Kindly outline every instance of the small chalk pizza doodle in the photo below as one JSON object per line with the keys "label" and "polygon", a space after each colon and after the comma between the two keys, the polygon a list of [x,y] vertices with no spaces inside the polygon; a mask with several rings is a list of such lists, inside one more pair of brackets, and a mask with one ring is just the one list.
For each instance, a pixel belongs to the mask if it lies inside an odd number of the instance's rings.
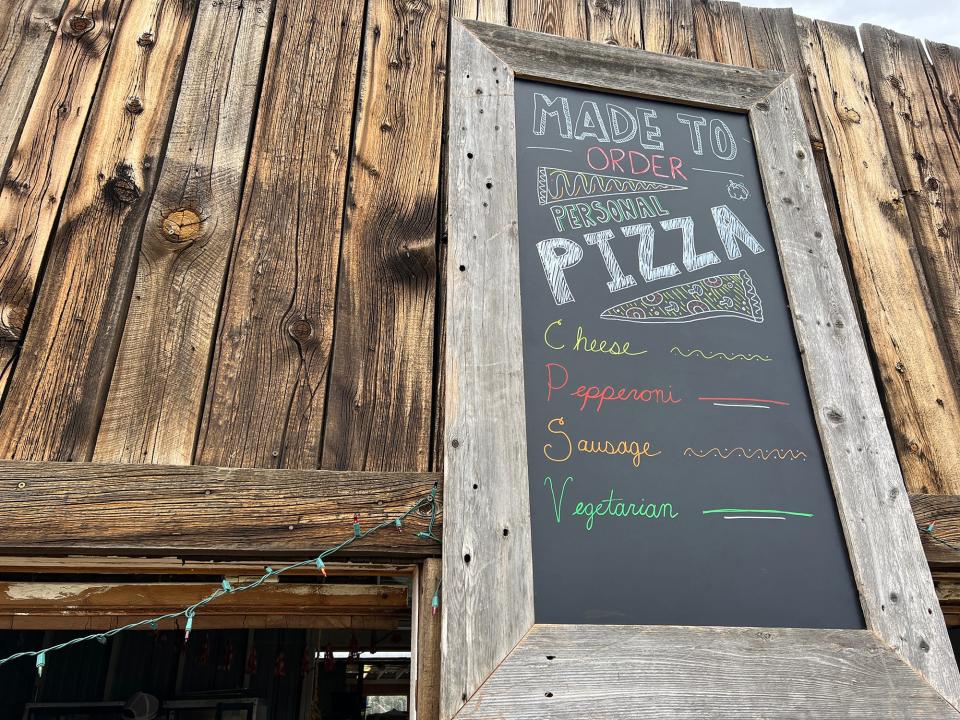
{"label": "small chalk pizza doodle", "polygon": [[727,186],[727,191],[730,198],[737,200],[744,201],[749,198],[749,193],[748,189],[744,184],[730,180]]}
{"label": "small chalk pizza doodle", "polygon": [[539,167],[537,178],[538,197],[540,206],[566,200],[606,196],[649,193],[688,189],[683,186],[645,180],[617,177],[586,172],[572,171],[548,167]]}
{"label": "small chalk pizza doodle", "polygon": [[763,323],[762,302],[746,269],[734,274],[717,275],[673,286],[609,308],[601,314],[601,318],[640,323],[683,323],[716,318],[736,318],[758,323]]}

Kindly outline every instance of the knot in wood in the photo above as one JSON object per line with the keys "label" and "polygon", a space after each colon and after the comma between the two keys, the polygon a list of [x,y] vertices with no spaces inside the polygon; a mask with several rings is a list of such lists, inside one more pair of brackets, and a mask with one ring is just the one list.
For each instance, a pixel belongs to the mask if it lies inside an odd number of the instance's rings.
{"label": "knot in wood", "polygon": [[125,108],[130,114],[138,115],[142,113],[144,109],[143,103],[139,97],[135,96],[129,98],[125,104]]}
{"label": "knot in wood", "polygon": [[92,18],[79,14],[71,17],[67,22],[66,33],[72,37],[78,37],[90,31],[96,25]]}
{"label": "knot in wood", "polygon": [[191,242],[199,235],[202,229],[202,219],[193,209],[181,208],[168,213],[162,220],[162,234],[167,241],[176,245]]}
{"label": "knot in wood", "polygon": [[137,41],[137,45],[144,48],[148,48],[152,47],[155,43],[155,37],[152,32],[146,31],[140,35]]}
{"label": "knot in wood", "polygon": [[844,107],[840,113],[842,118],[854,124],[861,124],[861,117],[860,113],[856,110],[848,107]]}
{"label": "knot in wood", "polygon": [[135,202],[141,197],[142,191],[137,185],[134,178],[132,167],[126,164],[122,163],[117,166],[116,174],[108,180],[105,187],[108,196],[117,202],[123,204],[130,204]]}
{"label": "knot in wood", "polygon": [[0,306],[0,340],[18,342],[21,340],[24,326],[26,321],[27,311],[24,307],[13,304],[4,304]]}
{"label": "knot in wood", "polygon": [[299,319],[290,323],[288,327],[288,332],[295,341],[301,343],[309,339],[313,333],[313,328],[311,323],[305,319]]}

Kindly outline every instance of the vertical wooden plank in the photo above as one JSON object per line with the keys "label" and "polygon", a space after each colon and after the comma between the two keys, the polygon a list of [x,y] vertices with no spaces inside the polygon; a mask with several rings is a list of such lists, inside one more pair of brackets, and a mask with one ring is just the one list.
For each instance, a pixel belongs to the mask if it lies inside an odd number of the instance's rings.
{"label": "vertical wooden plank", "polygon": [[432,606],[433,598],[440,588],[441,568],[441,559],[427,559],[423,563],[418,576],[418,615],[416,628],[417,670],[416,695],[416,712],[417,720],[440,720],[440,673],[441,669],[440,656],[440,615],[436,614]]}
{"label": "vertical wooden plank", "polygon": [[904,200],[913,225],[920,258],[954,372],[960,371],[960,252],[960,136],[951,129],[949,111],[944,103],[933,71],[918,40],[872,25],[862,25],[861,29],[868,72],[893,160],[904,194]]}
{"label": "vertical wooden plank", "polygon": [[589,32],[587,39],[597,42],[631,48],[643,48],[642,13],[639,0],[586,0],[587,24]]}
{"label": "vertical wooden plank", "polygon": [[802,133],[803,117],[794,81],[791,77],[751,111],[751,122],[772,225],[778,247],[795,328],[814,407],[819,409],[816,418],[868,628],[895,651],[955,708],[960,700],[960,678],[893,447],[890,441],[865,346],[860,342],[854,311],[848,297],[821,193],[809,143]]}
{"label": "vertical wooden plank", "polygon": [[[58,27],[65,0],[5,0],[3,11],[0,15],[0,180],[33,94]],[[87,24],[81,16],[73,21],[77,27],[82,29]]]}
{"label": "vertical wooden plank", "polygon": [[698,59],[748,67],[752,65],[750,51],[740,3],[721,0],[693,0],[693,11],[695,42]]}
{"label": "vertical wooden plank", "polygon": [[865,325],[852,280],[853,275],[845,242],[830,172],[824,149],[823,139],[813,100],[811,85],[807,80],[807,62],[804,56],[811,51],[811,41],[807,38],[802,19],[797,19],[789,8],[775,9],[762,8],[742,7],[753,66],[759,69],[773,69],[792,74],[797,78],[797,88],[801,102],[805,124],[809,136],[828,213],[852,300],[860,322],[861,327]]}
{"label": "vertical wooden plank", "polygon": [[191,464],[198,428],[217,312],[237,215],[271,4],[270,0],[253,0],[243,3],[201,3],[161,172],[144,231],[134,288],[94,454],[95,461]]}
{"label": "vertical wooden plank", "polygon": [[588,34],[587,21],[586,0],[511,0],[511,26],[521,29],[530,30],[568,37],[586,38]]}
{"label": "vertical wooden plank", "polygon": [[526,476],[526,445],[521,352],[519,261],[515,159],[516,148],[512,72],[461,24],[453,23],[451,35],[450,120],[448,178],[450,276],[447,312],[446,403],[443,576],[445,597],[458,599],[455,607],[442,603],[442,662],[441,719],[450,719],[522,638],[534,622],[528,486]]}
{"label": "vertical wooden plank", "polygon": [[333,316],[350,132],[352,123],[363,6],[353,0],[280,0],[276,7],[260,105],[207,392],[196,457],[199,464],[251,467],[315,468],[319,454],[333,326]]}
{"label": "vertical wooden plank", "polygon": [[822,138],[809,84],[805,80],[807,74],[797,31],[795,17],[791,8],[756,8],[743,5],[742,10],[753,66],[759,69],[773,69],[795,75],[806,127],[815,150],[819,144],[822,149]]}
{"label": "vertical wooden plank", "polygon": [[71,0],[68,4],[15,149],[12,153],[6,180],[0,188],[0,398],[5,389],[33,300],[39,274],[88,113],[121,7],[121,0]]}
{"label": "vertical wooden plank", "polygon": [[445,87],[448,15],[446,0],[395,3],[391,0],[371,0],[368,9],[361,92],[363,100],[358,119],[343,237],[330,390],[321,467],[332,469],[424,470],[429,467],[432,414],[439,169]]}
{"label": "vertical wooden plank", "polygon": [[507,25],[509,21],[509,0],[450,0],[450,15],[455,18],[477,20],[485,22]]}
{"label": "vertical wooden plank", "polygon": [[[0,414],[0,456],[34,460],[89,460],[125,312],[140,233],[155,182],[155,169],[161,158],[167,125],[195,9],[194,0],[130,0],[123,13],[68,187],[58,228],[25,341]],[[152,46],[143,43],[145,33],[155,38]]]}
{"label": "vertical wooden plank", "polygon": [[694,29],[693,9],[691,0],[642,0],[643,48],[648,51],[690,57],[697,57],[697,50]]}
{"label": "vertical wooden plank", "polygon": [[953,132],[960,135],[960,48],[942,43],[927,41],[926,45],[937,80],[937,85],[943,106],[948,114]]}
{"label": "vertical wooden plank", "polygon": [[910,256],[913,236],[875,104],[869,90],[870,85],[855,28],[818,21],[810,31],[813,42],[809,71],[819,123],[825,129],[824,140],[868,331],[877,366],[893,437],[908,491],[960,494],[960,403],[955,393],[949,367],[942,354]]}

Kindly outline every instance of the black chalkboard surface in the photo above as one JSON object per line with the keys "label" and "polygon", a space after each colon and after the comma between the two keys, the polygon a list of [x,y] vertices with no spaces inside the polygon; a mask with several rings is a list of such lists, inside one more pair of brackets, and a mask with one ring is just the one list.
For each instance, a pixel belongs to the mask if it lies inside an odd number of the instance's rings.
{"label": "black chalkboard surface", "polygon": [[536,622],[863,628],[863,619],[805,381],[746,116],[517,79],[515,86],[522,323]]}

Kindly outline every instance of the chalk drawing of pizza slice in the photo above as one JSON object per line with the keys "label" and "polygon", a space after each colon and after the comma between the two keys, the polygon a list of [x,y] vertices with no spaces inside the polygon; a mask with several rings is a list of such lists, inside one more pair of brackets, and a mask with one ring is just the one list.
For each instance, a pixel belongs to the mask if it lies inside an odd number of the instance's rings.
{"label": "chalk drawing of pizza slice", "polygon": [[717,275],[692,281],[654,292],[609,308],[601,314],[601,318],[639,323],[684,323],[717,318],[734,318],[759,323],[763,322],[762,300],[757,293],[752,279],[745,269],[737,273]]}
{"label": "chalk drawing of pizza slice", "polygon": [[684,186],[653,181],[597,174],[587,172],[573,171],[541,166],[538,170],[538,177],[537,181],[539,204],[544,205],[556,202],[615,195],[624,195],[650,193],[688,189]]}

